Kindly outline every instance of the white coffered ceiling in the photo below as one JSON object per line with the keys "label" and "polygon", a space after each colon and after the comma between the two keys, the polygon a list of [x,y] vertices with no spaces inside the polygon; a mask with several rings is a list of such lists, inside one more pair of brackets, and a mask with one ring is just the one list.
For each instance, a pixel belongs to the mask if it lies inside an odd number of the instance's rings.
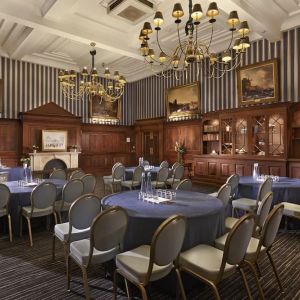
{"label": "white coffered ceiling", "polygon": [[[139,52],[139,42],[137,38],[144,21],[152,21],[155,7],[163,12],[165,20],[161,33],[161,38],[166,48],[170,48],[175,45],[177,38],[174,23],[174,19],[170,16],[174,3],[181,2],[184,12],[188,12],[188,0],[147,0],[154,4],[153,13],[132,23],[119,17],[107,13],[107,6],[113,1],[107,0],[0,0],[0,54],[13,58],[62,68],[79,70],[84,66],[90,66],[89,44],[93,40],[97,45],[96,65],[100,72],[103,71],[102,64],[107,64],[112,70],[117,69],[126,76],[129,82],[151,75],[151,71],[147,69]],[[212,45],[215,51],[220,51],[225,49],[230,39],[230,34],[226,26],[226,19],[230,11],[237,10],[241,20],[247,20],[252,30],[251,40],[264,37],[272,41],[280,39],[280,31],[300,25],[300,0],[217,0],[221,13],[217,21],[215,31],[216,39]],[[204,41],[209,40],[210,32],[208,20],[204,19],[201,24],[200,35]],[[206,0],[194,0],[193,3],[201,3],[203,10],[206,10],[210,1]],[[183,21],[181,33],[184,39],[184,23]],[[136,0],[126,0],[132,3]]]}

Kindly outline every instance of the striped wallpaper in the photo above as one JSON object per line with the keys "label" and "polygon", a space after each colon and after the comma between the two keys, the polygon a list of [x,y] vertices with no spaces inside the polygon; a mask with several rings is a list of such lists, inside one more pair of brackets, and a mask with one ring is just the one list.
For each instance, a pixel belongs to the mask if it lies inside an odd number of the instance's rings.
{"label": "striped wallpaper", "polygon": [[[166,89],[178,85],[182,85],[200,80],[201,96],[201,110],[203,113],[207,112],[233,108],[237,108],[238,104],[236,82],[236,70],[229,72],[223,77],[219,79],[210,79],[204,76],[205,68],[209,67],[207,59],[204,63],[204,67],[197,78],[197,71],[195,65],[190,68],[186,76],[177,80],[174,78],[164,79],[154,76],[143,79],[133,83],[136,90],[136,105],[134,106],[136,119],[144,119],[156,117],[165,116],[166,112],[165,103],[165,95]],[[300,100],[300,61],[300,27],[282,33],[282,37],[281,41],[272,43],[264,39],[253,42],[250,48],[248,48],[241,65],[242,66],[274,58],[278,58],[280,62],[281,101],[299,102]]]}

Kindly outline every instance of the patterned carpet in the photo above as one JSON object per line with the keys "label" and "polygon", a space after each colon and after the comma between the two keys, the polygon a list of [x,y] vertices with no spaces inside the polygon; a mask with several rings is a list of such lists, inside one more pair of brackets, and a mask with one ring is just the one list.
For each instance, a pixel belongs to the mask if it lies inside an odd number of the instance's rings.
{"label": "patterned carpet", "polygon": [[[51,261],[51,233],[38,228],[33,232],[34,248],[29,247],[28,237],[26,233],[22,238],[16,238],[13,244],[9,243],[5,237],[0,238],[0,260],[1,264],[0,275],[0,299],[11,300],[22,299],[84,299],[81,271],[76,265],[72,264],[72,277],[71,292],[67,292],[62,246],[57,242],[57,254],[55,262]],[[271,268],[267,259],[263,257],[260,264],[263,276],[262,285],[267,299],[300,299],[300,232],[279,233],[273,249],[273,255],[286,293],[281,294]],[[110,278],[104,278],[104,269],[99,267],[90,269],[89,276],[90,289],[93,299],[112,299],[112,284]],[[237,274],[225,280],[218,286],[222,299],[247,299],[240,276]],[[213,299],[213,295],[208,287],[198,284],[186,295],[192,300]],[[149,290],[150,299],[157,300],[166,300],[175,299],[175,296],[169,296],[161,290],[166,287],[153,284]],[[247,271],[247,277],[254,300],[259,298],[252,275]],[[123,290],[119,288],[119,300],[127,299]],[[134,297],[138,298],[140,294],[131,286]],[[98,186],[97,194],[102,189]],[[119,286],[122,287],[123,280]]]}

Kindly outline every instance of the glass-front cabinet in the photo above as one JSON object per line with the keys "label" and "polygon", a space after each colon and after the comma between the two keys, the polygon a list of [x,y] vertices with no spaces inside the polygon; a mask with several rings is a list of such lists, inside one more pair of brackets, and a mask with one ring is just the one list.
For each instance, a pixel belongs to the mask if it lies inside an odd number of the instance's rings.
{"label": "glass-front cabinet", "polygon": [[235,123],[235,154],[242,155],[248,154],[248,123],[246,118],[238,118]]}
{"label": "glass-front cabinet", "polygon": [[269,117],[269,125],[268,123],[269,129],[269,147],[268,151],[270,156],[283,156],[284,154],[284,125],[284,119],[282,115],[278,114],[274,114]]}
{"label": "glass-front cabinet", "polygon": [[231,118],[227,118],[225,119],[221,119],[221,154],[233,154],[233,133],[232,135],[233,130],[232,125],[233,127],[233,119]]}
{"label": "glass-front cabinet", "polygon": [[252,132],[251,136],[252,140],[252,155],[265,156],[266,154],[266,117],[267,116],[263,115],[252,116]]}

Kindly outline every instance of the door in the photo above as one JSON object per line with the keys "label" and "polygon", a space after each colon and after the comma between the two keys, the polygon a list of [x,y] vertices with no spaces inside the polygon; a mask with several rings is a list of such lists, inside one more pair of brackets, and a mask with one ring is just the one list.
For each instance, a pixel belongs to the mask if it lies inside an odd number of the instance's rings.
{"label": "door", "polygon": [[160,162],[159,157],[159,132],[157,131],[148,131],[143,133],[143,154],[144,160],[148,160],[151,165],[159,165]]}

